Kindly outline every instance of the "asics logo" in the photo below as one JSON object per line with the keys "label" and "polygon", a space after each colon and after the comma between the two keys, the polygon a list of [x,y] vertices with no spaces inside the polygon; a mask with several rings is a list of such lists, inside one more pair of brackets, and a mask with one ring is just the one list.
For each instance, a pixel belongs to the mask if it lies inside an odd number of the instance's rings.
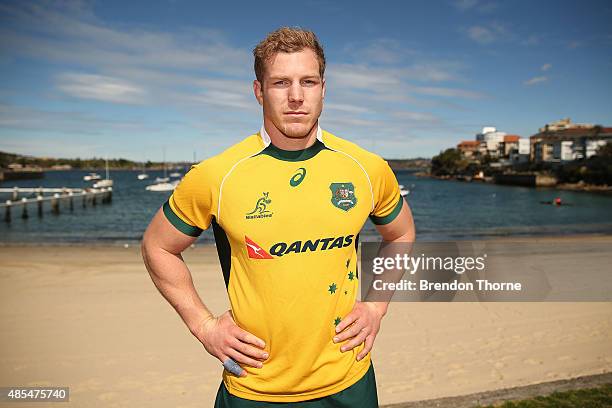
{"label": "asics logo", "polygon": [[302,167],[298,169],[296,173],[292,176],[290,180],[290,184],[292,187],[296,187],[302,182],[305,177],[306,173],[306,169]]}

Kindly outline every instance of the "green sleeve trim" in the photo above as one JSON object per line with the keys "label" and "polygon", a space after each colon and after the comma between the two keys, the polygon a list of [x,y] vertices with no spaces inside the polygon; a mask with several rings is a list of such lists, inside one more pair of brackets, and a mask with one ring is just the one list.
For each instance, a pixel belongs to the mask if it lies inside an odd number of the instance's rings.
{"label": "green sleeve trim", "polygon": [[179,217],[176,215],[170,206],[168,201],[166,201],[163,206],[163,211],[166,217],[171,224],[181,232],[185,234],[194,237],[199,237],[203,230],[197,226],[193,226],[185,222]]}
{"label": "green sleeve trim", "polygon": [[382,217],[378,217],[373,215],[368,216],[374,224],[379,225],[385,225],[393,221],[397,217],[401,210],[404,202],[403,198],[400,194],[398,202],[392,211],[387,215]]}

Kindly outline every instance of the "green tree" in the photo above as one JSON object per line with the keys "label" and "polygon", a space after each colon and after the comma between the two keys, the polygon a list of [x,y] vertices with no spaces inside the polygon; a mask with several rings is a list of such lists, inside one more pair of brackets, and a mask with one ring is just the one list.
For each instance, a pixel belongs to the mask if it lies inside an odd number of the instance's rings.
{"label": "green tree", "polygon": [[467,168],[468,164],[462,157],[458,149],[450,148],[431,158],[431,173],[434,175],[455,175],[460,173]]}

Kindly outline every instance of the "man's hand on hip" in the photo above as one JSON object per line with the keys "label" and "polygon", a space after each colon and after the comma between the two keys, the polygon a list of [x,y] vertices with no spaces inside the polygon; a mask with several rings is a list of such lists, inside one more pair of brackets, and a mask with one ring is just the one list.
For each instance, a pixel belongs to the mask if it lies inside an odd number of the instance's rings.
{"label": "man's hand on hip", "polygon": [[[268,353],[264,350],[265,342],[257,337],[236,325],[230,309],[218,317],[212,317],[204,321],[193,333],[204,346],[208,353],[215,357],[225,364],[229,357],[239,364],[245,364],[255,368],[259,368],[263,367],[262,360],[268,359]],[[247,371],[243,369],[239,376],[243,377],[247,376]]]}
{"label": "man's hand on hip", "polygon": [[352,311],[340,322],[336,328],[336,334],[333,339],[334,343],[338,343],[349,339],[349,341],[340,348],[342,352],[348,351],[365,342],[365,347],[357,356],[356,360],[359,361],[365,357],[371,350],[376,336],[380,328],[381,321],[386,311],[384,306],[374,302],[364,302],[356,301]]}

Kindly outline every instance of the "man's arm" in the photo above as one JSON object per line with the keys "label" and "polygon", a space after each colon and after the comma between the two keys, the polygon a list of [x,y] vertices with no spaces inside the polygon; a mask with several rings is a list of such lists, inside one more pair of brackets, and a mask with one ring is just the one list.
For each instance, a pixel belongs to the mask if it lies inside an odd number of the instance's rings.
{"label": "man's arm", "polygon": [[[380,329],[380,323],[387,311],[389,300],[377,302],[365,302],[356,301],[354,308],[336,327],[336,334],[333,339],[334,343],[338,343],[349,339],[349,341],[340,348],[342,352],[348,351],[365,342],[365,347],[356,358],[358,361],[365,357],[371,350],[377,334]],[[375,225],[384,242],[414,242],[415,238],[415,231],[414,222],[411,211],[407,203],[402,197],[403,204],[400,212],[393,221],[384,225]]]}
{"label": "man's arm", "polygon": [[[384,242],[395,243],[405,242],[410,243],[414,243],[416,235],[413,217],[409,206],[403,198],[401,198],[404,202],[402,208],[395,220],[388,224],[384,225],[375,225]],[[388,301],[380,302],[371,302],[377,306],[384,316],[386,313],[390,299]],[[402,272],[397,279],[401,279]]]}
{"label": "man's arm", "polygon": [[[202,343],[208,352],[224,363],[230,358],[239,363],[261,368],[262,364],[260,360],[265,360],[268,356],[263,349],[265,345],[264,341],[236,326],[230,310],[215,318],[202,301],[194,286],[191,274],[181,255],[182,251],[195,242],[197,238],[182,233],[171,224],[161,208],[156,214],[144,234],[142,244],[142,254],[145,265],[156,287],[177,312],[195,337]],[[246,376],[246,371],[242,370],[241,376]]]}
{"label": "man's arm", "polygon": [[391,222],[385,225],[376,225],[376,228],[382,237],[383,241],[394,242],[414,242],[415,236],[415,228],[412,213],[406,201],[402,198],[401,198],[404,202],[401,210],[397,217]]}
{"label": "man's arm", "polygon": [[198,237],[193,237],[180,232],[169,222],[160,208],[154,217],[144,234],[142,244],[142,254],[145,265],[156,287],[164,297],[178,313],[192,333],[207,320],[213,317],[212,313],[208,310],[195,290],[190,272],[182,257],[181,253],[196,241]]}

